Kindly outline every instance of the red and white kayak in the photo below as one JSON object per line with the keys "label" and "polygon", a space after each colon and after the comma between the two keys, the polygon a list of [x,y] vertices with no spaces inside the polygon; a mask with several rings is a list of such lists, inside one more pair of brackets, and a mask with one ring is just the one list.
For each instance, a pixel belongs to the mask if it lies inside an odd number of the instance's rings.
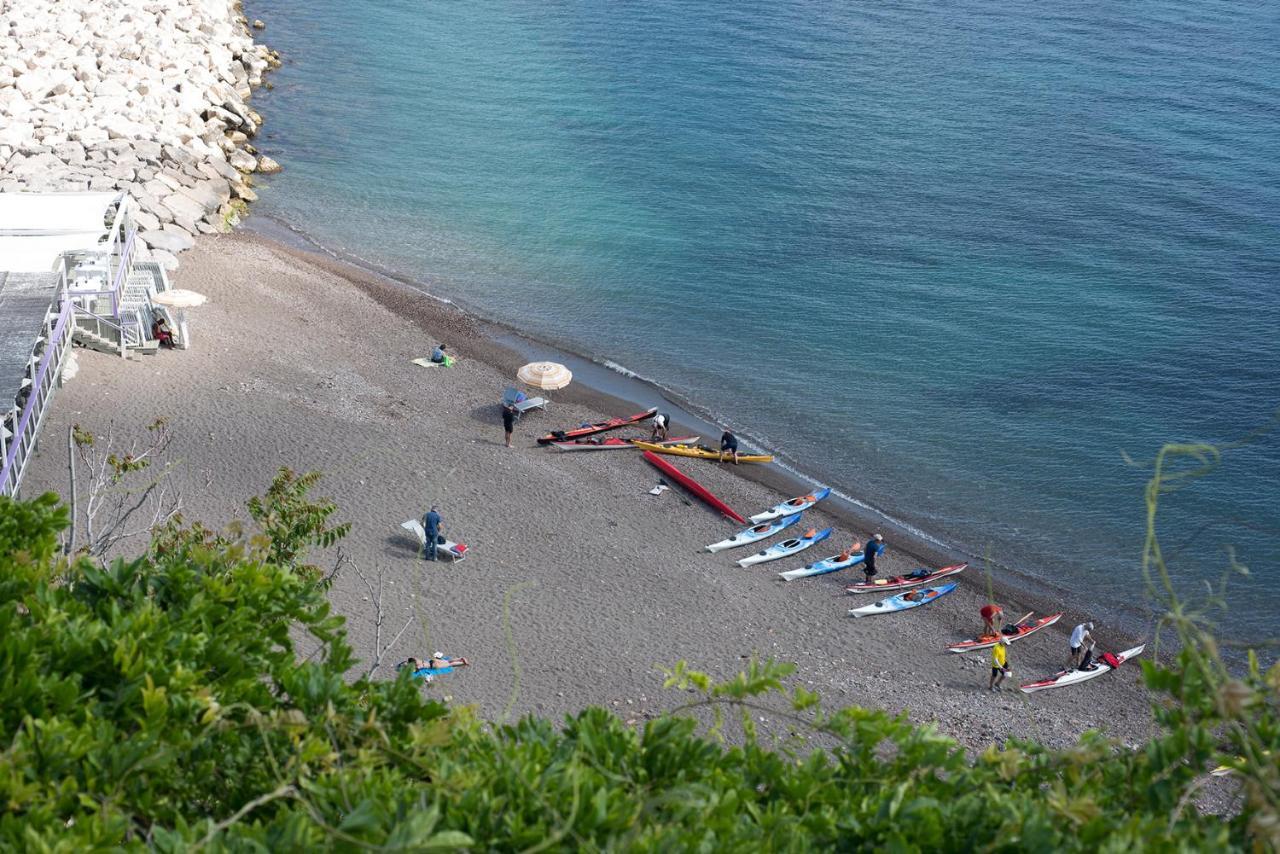
{"label": "red and white kayak", "polygon": [[[549,443],[560,451],[587,451],[604,450],[635,449],[637,440],[615,437],[606,438],[583,438],[570,441]],[[695,436],[670,439],[656,444],[685,444],[698,441],[701,437]]]}
{"label": "red and white kayak", "polygon": [[572,429],[560,431],[554,431],[537,439],[537,443],[543,445],[559,442],[571,441],[575,439],[593,435],[644,421],[653,418],[657,411],[658,407],[654,407],[644,412],[625,417],[614,418]]}
{"label": "red and white kayak", "polygon": [[[1090,680],[1111,671],[1115,668],[1099,659],[1087,670],[1078,669],[1061,671],[1053,676],[1040,681],[1021,685],[1020,690],[1025,693],[1032,693],[1043,690],[1068,686]],[[1146,645],[1141,645],[1114,655],[1118,665],[1135,657],[1144,651]]]}
{"label": "red and white kayak", "polygon": [[830,495],[831,489],[825,487],[807,495],[797,497],[781,503],[770,509],[754,515],[750,518],[753,523],[760,523],[807,510]]}
{"label": "red and white kayak", "polygon": [[942,578],[957,574],[966,568],[968,564],[957,564],[931,571],[925,570],[919,570],[915,573],[875,580],[869,583],[865,582],[857,583],[846,587],[847,593],[873,593],[911,588],[932,582]]}
{"label": "red and white kayak", "polygon": [[949,652],[962,653],[992,648],[1002,636],[1011,643],[1015,641],[1026,637],[1048,626],[1055,624],[1064,614],[1059,613],[1042,617],[1037,620],[1030,620],[1034,612],[1030,612],[1015,624],[1018,633],[1002,634],[990,634],[959,642],[947,648]]}
{"label": "red and white kayak", "polygon": [[716,510],[734,521],[745,524],[747,520],[704,487],[665,459],[652,451],[643,451],[643,458],[673,481],[681,486]]}

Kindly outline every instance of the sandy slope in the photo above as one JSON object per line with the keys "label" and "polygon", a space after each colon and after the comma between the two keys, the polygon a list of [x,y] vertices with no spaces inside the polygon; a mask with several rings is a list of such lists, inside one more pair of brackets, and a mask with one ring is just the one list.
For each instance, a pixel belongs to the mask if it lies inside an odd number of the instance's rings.
{"label": "sandy slope", "polygon": [[[962,657],[942,652],[947,642],[973,635],[985,579],[970,570],[956,594],[913,613],[857,620],[844,616],[856,599],[840,595],[848,573],[784,584],[775,573],[836,552],[839,543],[868,534],[837,521],[836,537],[799,558],[747,569],[735,567],[736,551],[711,556],[700,549],[739,527],[671,494],[651,497],[656,474],[632,452],[564,454],[532,445],[536,433],[600,417],[581,390],[556,395],[550,413],[529,415],[517,428],[517,448],[504,449],[497,400],[518,359],[486,339],[476,323],[416,293],[246,235],[206,237],[185,259],[176,284],[209,294],[211,303],[191,313],[194,348],[129,361],[80,350],[81,374],[59,393],[45,428],[44,448],[29,472],[24,493],[66,489],[65,432],[73,422],[102,432],[113,419],[118,429],[136,429],[159,414],[171,418],[187,515],[218,526],[242,514],[243,500],[264,490],[278,465],[326,473],[318,493],[335,497],[354,528],[343,549],[369,573],[386,572],[391,631],[412,615],[418,620],[391,655],[427,654],[434,649],[468,656],[475,664],[431,688],[498,718],[513,694],[513,666],[504,631],[504,597],[510,596],[510,626],[521,671],[513,709],[559,716],[593,702],[618,708],[631,720],[680,703],[686,696],[663,690],[659,666],[680,660],[728,676],[753,653],[797,662],[799,679],[830,701],[906,709],[976,746],[1011,735],[1032,735],[1059,745],[1094,726],[1131,741],[1148,732],[1150,715],[1133,667],[1081,687],[1026,698],[1015,691],[988,694],[986,655]],[[397,524],[438,502],[449,533],[472,545],[473,557],[459,565],[422,563]],[[677,462],[746,515],[787,497],[708,462]],[[1066,626],[1012,647],[1016,683],[1052,673],[1066,656]],[[338,579],[331,600],[350,621],[351,639],[365,655],[373,644],[372,608],[356,575],[348,570]],[[422,369],[409,363],[445,339],[463,357],[454,369]],[[892,573],[919,565],[891,544],[882,566]],[[1006,602],[1010,615],[1032,609]],[[833,524],[819,512],[809,524]]]}

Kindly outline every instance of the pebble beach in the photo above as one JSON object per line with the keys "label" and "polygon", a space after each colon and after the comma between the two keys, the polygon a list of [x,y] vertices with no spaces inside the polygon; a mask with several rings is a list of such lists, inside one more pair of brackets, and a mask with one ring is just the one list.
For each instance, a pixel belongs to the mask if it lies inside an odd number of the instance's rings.
{"label": "pebble beach", "polygon": [[[535,445],[536,435],[632,410],[624,403],[575,386],[553,394],[550,409],[521,419],[512,449],[504,448],[498,399],[524,358],[498,343],[484,324],[403,285],[248,233],[203,236],[185,258],[175,283],[208,295],[210,303],[192,312],[193,349],[128,360],[85,351],[79,376],[59,393],[23,491],[66,490],[65,434],[74,423],[100,434],[140,429],[157,417],[168,418],[174,433],[172,482],[182,491],[185,517],[219,527],[245,517],[244,500],[265,490],[278,466],[325,473],[315,494],[334,497],[353,529],[341,548],[370,578],[382,572],[387,585],[384,639],[411,618],[412,626],[386,656],[389,660],[441,650],[473,664],[423,689],[475,707],[488,720],[531,712],[556,718],[596,703],[638,723],[687,699],[663,686],[662,669],[682,660],[722,678],[733,675],[753,656],[795,662],[797,681],[829,702],[886,708],[936,725],[974,749],[1018,735],[1062,746],[1093,727],[1130,742],[1147,733],[1151,716],[1134,667],[1086,688],[1039,695],[987,691],[988,654],[949,655],[947,644],[975,635],[990,580],[974,567],[964,573],[956,593],[909,613],[853,620],[845,612],[876,597],[844,595],[850,572],[787,583],[776,576],[870,534],[817,508],[804,524],[837,529],[832,539],[793,559],[743,569],[734,551],[711,555],[702,549],[741,527],[671,493],[651,496],[657,476],[633,451],[568,454]],[[791,497],[723,465],[682,459],[683,468],[744,515]],[[1065,661],[1071,613],[1059,624],[1010,648],[1014,683],[1050,675]],[[356,572],[340,573],[330,595],[363,659],[373,658],[376,610]],[[424,562],[398,523],[421,515],[431,503],[439,505],[447,533],[473,550],[464,563]],[[893,575],[928,563],[890,540],[880,572]],[[456,367],[427,369],[412,363],[443,341],[458,355]],[[1010,615],[1046,608],[1004,598],[998,583],[994,594]],[[1101,626],[1097,634],[1104,649],[1124,643]]]}

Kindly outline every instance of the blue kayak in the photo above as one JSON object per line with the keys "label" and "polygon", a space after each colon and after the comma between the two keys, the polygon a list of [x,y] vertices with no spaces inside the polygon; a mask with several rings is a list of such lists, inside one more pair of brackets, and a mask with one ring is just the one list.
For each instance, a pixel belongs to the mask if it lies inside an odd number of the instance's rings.
{"label": "blue kayak", "polygon": [[849,616],[859,617],[896,612],[906,610],[930,603],[953,591],[958,586],[955,582],[933,588],[919,588],[896,595],[867,606],[849,610]]}

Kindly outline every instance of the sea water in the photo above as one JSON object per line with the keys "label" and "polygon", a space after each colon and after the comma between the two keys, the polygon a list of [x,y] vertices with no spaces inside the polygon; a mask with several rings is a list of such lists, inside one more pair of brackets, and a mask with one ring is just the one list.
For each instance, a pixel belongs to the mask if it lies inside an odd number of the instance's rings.
{"label": "sea water", "polygon": [[[536,336],[653,379],[812,475],[994,567],[1013,567],[1066,587],[1078,607],[1139,599],[1146,465],[1165,441],[1233,442],[1269,425],[1280,401],[1280,16],[1271,2],[866,3],[653,1],[630,3],[250,0],[246,13],[269,21],[262,38],[285,54],[285,66],[254,99],[268,122],[256,145],[286,165],[284,173],[262,181],[258,213],[285,221],[334,251],[410,277],[429,289]],[[1236,584],[1229,632],[1252,641],[1276,634],[1280,431],[1270,430],[1227,452],[1214,475],[1167,496],[1162,534],[1181,590],[1194,593],[1223,572],[1229,545],[1253,573]]]}

